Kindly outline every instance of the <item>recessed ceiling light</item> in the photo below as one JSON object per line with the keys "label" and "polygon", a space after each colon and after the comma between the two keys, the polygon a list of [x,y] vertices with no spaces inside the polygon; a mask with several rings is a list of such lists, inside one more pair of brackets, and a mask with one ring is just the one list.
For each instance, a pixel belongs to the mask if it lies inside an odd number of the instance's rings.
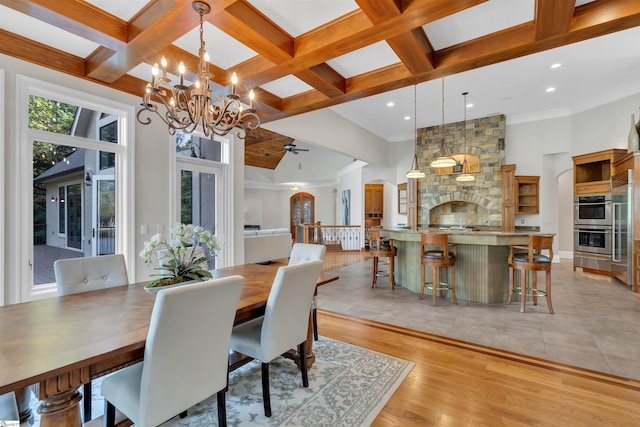
{"label": "recessed ceiling light", "polygon": [[387,103],[387,107],[393,107],[395,105],[393,101],[391,101]]}
{"label": "recessed ceiling light", "polygon": [[471,108],[475,105],[472,103],[468,103],[467,105],[466,103],[466,108]]}
{"label": "recessed ceiling light", "polygon": [[555,63],[551,65],[550,68],[554,69],[557,68],[561,67],[562,64],[560,63]]}
{"label": "recessed ceiling light", "polygon": [[546,89],[546,92],[549,93],[553,92],[557,89],[554,87],[550,87]]}
{"label": "recessed ceiling light", "polygon": [[405,115],[404,120],[410,120],[411,117],[410,116],[406,116]]}

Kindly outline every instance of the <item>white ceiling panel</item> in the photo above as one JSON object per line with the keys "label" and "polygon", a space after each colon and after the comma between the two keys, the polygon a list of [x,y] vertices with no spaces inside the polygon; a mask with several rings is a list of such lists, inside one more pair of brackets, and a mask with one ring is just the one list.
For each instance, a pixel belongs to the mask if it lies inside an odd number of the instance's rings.
{"label": "white ceiling panel", "polygon": [[125,21],[129,21],[141,9],[147,4],[148,0],[84,0],[87,2]]}
{"label": "white ceiling panel", "polygon": [[[206,47],[210,57],[210,63],[226,70],[246,60],[255,56],[256,52],[246,46],[228,35],[224,32],[211,24],[205,22],[203,26],[203,36]],[[172,44],[198,57],[200,43],[200,39],[199,25]]]}
{"label": "white ceiling panel", "polygon": [[261,86],[264,89],[274,94],[279,97],[284,98],[308,91],[312,89],[312,87],[303,81],[294,76],[291,75],[275,80]]}
{"label": "white ceiling panel", "polygon": [[296,37],[337,18],[358,8],[358,5],[352,0],[248,0],[248,2],[258,9],[266,16],[291,36]]}
{"label": "white ceiling panel", "polygon": [[398,57],[385,41],[382,41],[363,48],[327,61],[328,64],[344,77],[347,78],[362,74],[376,69],[400,62]]}
{"label": "white ceiling panel", "polygon": [[41,43],[82,58],[89,56],[99,45],[95,43],[53,26],[13,10],[0,5],[0,29],[8,31],[37,42]]}
{"label": "white ceiling panel", "polygon": [[484,35],[533,20],[535,9],[535,0],[491,0],[489,1],[425,25],[423,28],[433,46],[437,50],[480,37]]}

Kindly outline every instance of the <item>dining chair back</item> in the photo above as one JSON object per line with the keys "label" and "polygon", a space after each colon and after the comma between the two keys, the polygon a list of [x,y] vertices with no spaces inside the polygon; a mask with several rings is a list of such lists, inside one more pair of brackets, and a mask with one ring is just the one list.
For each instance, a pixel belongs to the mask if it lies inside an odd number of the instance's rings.
{"label": "dining chair back", "polygon": [[54,271],[58,295],[66,295],[124,285],[129,284],[126,266],[123,254],[115,254],[102,256],[61,259],[54,261]]}
{"label": "dining chair back", "polygon": [[227,388],[230,337],[244,280],[240,275],[195,283],[158,291],[153,309],[146,342],[143,362],[116,372],[103,380],[102,391],[105,401],[107,425],[113,425],[116,407],[138,427],[156,426],[184,412],[197,403],[217,393],[219,425],[226,425],[225,392]]}
{"label": "dining chair back", "polygon": [[[94,257],[84,257],[55,260],[54,265],[54,272],[58,296],[60,296],[90,291],[129,284],[125,260],[123,254],[114,254]],[[91,380],[83,385],[83,410],[85,423],[91,420],[92,404],[92,391]]]}
{"label": "dining chair back", "polygon": [[320,259],[300,264],[280,267],[274,280],[267,302],[264,316],[234,327],[231,338],[231,347],[238,352],[258,360],[262,361],[262,381],[264,410],[267,417],[271,416],[268,363],[280,355],[297,346],[300,357],[300,368],[304,387],[308,387],[306,355],[306,344],[309,314],[309,307],[323,263]]}
{"label": "dining chair back", "polygon": [[[288,265],[293,265],[314,260],[324,260],[326,252],[326,246],[321,244],[295,243],[292,248]],[[312,322],[314,340],[318,341],[317,312],[317,289],[314,293],[311,306]]]}

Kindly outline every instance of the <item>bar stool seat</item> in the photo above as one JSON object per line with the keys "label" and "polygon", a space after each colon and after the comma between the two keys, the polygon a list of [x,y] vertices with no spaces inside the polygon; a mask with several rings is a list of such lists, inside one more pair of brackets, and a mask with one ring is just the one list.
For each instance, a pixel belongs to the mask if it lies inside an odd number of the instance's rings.
{"label": "bar stool seat", "polygon": [[[508,304],[511,304],[513,295],[517,293],[520,297],[521,306],[520,311],[524,313],[527,297],[531,296],[534,305],[537,305],[537,300],[538,296],[545,296],[549,312],[554,314],[551,298],[551,270],[553,255],[552,245],[555,234],[549,235],[529,235],[529,246],[511,246],[508,260],[509,266],[509,287]],[[546,278],[546,285],[544,290],[537,288],[537,271],[544,271]],[[514,284],[515,269],[520,271],[520,287]],[[527,288],[527,272],[532,271],[531,278],[531,286]],[[542,251],[547,251],[547,255],[543,255]]]}
{"label": "bar stool seat", "polygon": [[[443,291],[450,291],[452,296],[453,303],[457,304],[455,288],[455,264],[457,257],[457,244],[448,244],[448,235],[441,233],[422,233],[421,240],[422,253],[421,262],[421,282],[420,299],[423,298],[425,287],[432,290],[432,305],[436,306],[436,291],[439,291],[441,299],[443,296]],[[451,283],[449,284],[442,282],[442,267],[450,268]],[[425,279],[425,266],[430,266],[432,275],[431,286],[426,286]]]}
{"label": "bar stool seat", "polygon": [[[395,289],[394,272],[394,258],[396,255],[396,251],[393,245],[393,240],[380,238],[380,229],[371,229],[369,232],[369,240],[370,252],[372,259],[372,282],[371,287],[373,288],[377,282],[377,278],[381,276],[389,276],[391,289]],[[389,266],[389,270],[385,272],[378,269],[379,265],[379,258],[388,258]]]}

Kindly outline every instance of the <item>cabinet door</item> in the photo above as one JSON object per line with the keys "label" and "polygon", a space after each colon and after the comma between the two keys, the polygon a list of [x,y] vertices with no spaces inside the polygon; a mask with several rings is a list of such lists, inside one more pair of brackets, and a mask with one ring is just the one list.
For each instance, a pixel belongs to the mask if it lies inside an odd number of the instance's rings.
{"label": "cabinet door", "polygon": [[373,214],[372,197],[372,190],[369,188],[365,188],[365,214]]}
{"label": "cabinet door", "polygon": [[379,188],[376,188],[372,190],[371,201],[373,212],[373,213],[381,215],[383,214],[383,189]]}

